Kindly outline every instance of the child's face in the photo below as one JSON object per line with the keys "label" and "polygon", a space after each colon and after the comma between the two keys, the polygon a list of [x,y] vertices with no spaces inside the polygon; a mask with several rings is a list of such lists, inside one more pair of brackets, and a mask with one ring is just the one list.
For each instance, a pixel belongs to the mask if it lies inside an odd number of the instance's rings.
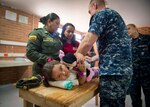
{"label": "child's face", "polygon": [[52,74],[51,72],[52,79],[57,80],[65,80],[69,77],[70,73],[69,69],[63,64],[59,63],[61,64],[58,64],[54,65],[53,69],[52,70]]}

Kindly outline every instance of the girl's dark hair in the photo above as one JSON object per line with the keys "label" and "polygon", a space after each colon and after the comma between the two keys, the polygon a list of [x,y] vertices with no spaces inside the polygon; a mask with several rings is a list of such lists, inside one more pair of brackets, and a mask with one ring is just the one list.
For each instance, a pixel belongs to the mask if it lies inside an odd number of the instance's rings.
{"label": "girl's dark hair", "polygon": [[58,61],[54,60],[51,62],[44,63],[46,64],[43,66],[42,73],[44,74],[42,74],[44,77],[43,84],[47,87],[49,87],[50,86],[48,82],[49,81],[54,81],[54,80],[51,76],[51,75],[53,68],[55,65],[61,63]]}
{"label": "girl's dark hair", "polygon": [[[68,26],[72,26],[75,30],[75,26],[74,25],[70,23],[66,23],[62,28],[61,37],[63,44],[66,44],[67,43],[67,39],[65,35],[64,34],[65,31]],[[73,37],[71,39],[71,44],[74,46],[76,46],[76,39],[74,34]]]}
{"label": "girl's dark hair", "polygon": [[59,19],[59,16],[58,15],[54,13],[51,13],[46,16],[40,18],[40,22],[44,24],[45,25],[46,25],[48,20],[51,20],[52,21],[56,19]]}

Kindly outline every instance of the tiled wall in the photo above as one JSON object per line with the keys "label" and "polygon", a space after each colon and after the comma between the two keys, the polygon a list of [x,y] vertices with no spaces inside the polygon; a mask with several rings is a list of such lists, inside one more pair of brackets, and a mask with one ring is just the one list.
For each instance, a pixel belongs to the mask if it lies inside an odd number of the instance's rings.
{"label": "tiled wall", "polygon": [[138,29],[140,33],[145,34],[149,34],[150,36],[150,27],[139,27]]}
{"label": "tiled wall", "polygon": [[[32,28],[37,28],[38,24],[39,18],[38,16],[34,16],[30,14],[5,6],[0,5],[0,40],[12,41],[19,42],[27,43],[29,31],[30,32],[34,29]],[[21,67],[6,67],[0,68],[0,85],[3,84],[13,83],[17,81],[19,79],[24,77],[28,77],[31,76],[31,70],[32,66],[23,66]],[[17,46],[0,44],[0,53],[25,53],[26,51],[26,50],[25,46]],[[9,20],[5,18],[6,9],[7,10],[13,12],[17,14],[17,20],[15,21]],[[20,23],[18,20],[18,16],[20,15],[28,17],[28,24]],[[0,57],[0,60],[8,60],[13,59],[16,57]]]}
{"label": "tiled wall", "polygon": [[[34,16],[30,14],[8,7],[0,5],[0,40],[4,40],[20,42],[26,43],[28,38],[28,33],[32,31],[32,30],[38,26],[39,17],[38,16]],[[19,79],[25,77],[31,76],[31,70],[32,66],[25,66],[23,67],[14,67],[4,68],[0,68],[0,85],[2,84],[13,83],[17,81]],[[0,43],[0,53],[10,52],[13,53],[25,53],[25,46],[20,46],[2,45]],[[6,10],[8,10],[16,13],[17,15],[17,19],[16,21],[12,21],[5,18],[5,14]],[[26,24],[20,23],[18,20],[18,16],[21,15],[28,17],[28,24]],[[141,27],[140,29],[139,27],[139,32],[143,33],[144,34],[150,34],[150,27]],[[0,60],[7,60],[14,59],[14,57],[0,57]]]}
{"label": "tiled wall", "polygon": [[[35,28],[38,26],[39,17],[35,16],[32,15],[18,10],[14,9],[4,6],[0,5],[0,40],[2,40],[13,41],[26,43],[27,41],[29,32],[30,32]],[[0,45],[0,53],[3,53],[5,50],[5,52],[9,51],[10,52],[11,50],[11,53],[25,53],[25,47],[21,46],[14,46]],[[13,12],[17,14],[17,20],[15,21],[9,20],[5,18],[6,9],[7,10]],[[28,24],[20,23],[18,18],[19,14],[20,15],[28,17]]]}

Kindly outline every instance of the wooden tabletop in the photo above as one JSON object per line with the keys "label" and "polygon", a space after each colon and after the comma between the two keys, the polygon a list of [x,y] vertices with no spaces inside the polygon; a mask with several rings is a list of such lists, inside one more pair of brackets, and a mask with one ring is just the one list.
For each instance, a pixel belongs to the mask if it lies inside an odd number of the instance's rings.
{"label": "wooden tabletop", "polygon": [[52,87],[45,87],[42,85],[38,86],[40,87],[29,89],[28,91],[26,90],[19,89],[19,96],[24,99],[24,107],[31,107],[33,103],[34,104],[40,105],[42,107],[79,107],[86,103],[88,101],[93,97],[98,94],[99,90],[98,88],[99,86],[99,80],[100,79],[96,78],[91,81],[80,86],[74,86],[72,90],[68,90]]}

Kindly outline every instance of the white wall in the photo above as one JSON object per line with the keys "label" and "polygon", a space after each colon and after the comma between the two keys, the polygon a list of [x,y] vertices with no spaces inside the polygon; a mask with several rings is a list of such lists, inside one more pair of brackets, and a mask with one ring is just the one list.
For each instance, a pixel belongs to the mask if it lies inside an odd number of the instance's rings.
{"label": "white wall", "polygon": [[[61,20],[61,24],[65,24],[65,23],[69,22],[73,23],[78,31],[85,32],[89,29],[88,28],[90,16],[88,13],[88,9],[89,1],[91,0],[30,0],[30,2],[28,2],[24,0],[0,0],[1,3],[8,5],[17,9],[23,10],[28,12],[32,14],[35,14],[39,16],[43,16],[46,15],[51,12],[55,12],[60,16]],[[150,0],[107,0],[108,4],[108,7],[114,9],[120,13],[124,20],[125,20],[126,24],[130,23],[134,23],[135,24],[139,27],[144,26],[150,26],[150,11],[149,13],[150,7]]]}
{"label": "white wall", "polygon": [[127,23],[125,24],[133,23],[140,27],[145,26],[150,26],[150,0],[106,0],[108,1],[108,5],[109,7],[114,9],[118,11],[121,15],[125,21]]}

